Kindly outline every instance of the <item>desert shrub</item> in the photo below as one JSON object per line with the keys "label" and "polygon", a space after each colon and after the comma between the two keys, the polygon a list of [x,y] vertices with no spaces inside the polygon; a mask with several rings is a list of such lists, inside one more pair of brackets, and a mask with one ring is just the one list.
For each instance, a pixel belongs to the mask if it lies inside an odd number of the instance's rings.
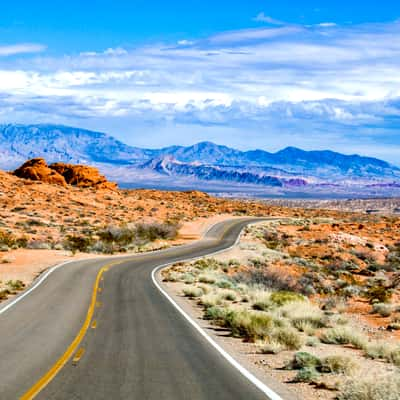
{"label": "desert shrub", "polygon": [[207,293],[200,297],[199,302],[199,304],[203,305],[205,308],[217,306],[222,304],[223,300],[220,294],[216,293]]}
{"label": "desert shrub", "polygon": [[294,322],[294,324],[295,328],[299,330],[301,332],[303,332],[308,335],[311,336],[315,334],[316,329],[314,325],[308,321],[302,320],[298,320]]}
{"label": "desert shrub", "polygon": [[329,344],[338,344],[345,345],[349,344],[353,346],[358,349],[362,349],[366,347],[367,339],[363,334],[355,330],[348,327],[338,327],[334,328],[331,328],[324,331],[319,339],[324,343]]}
{"label": "desert shrub", "polygon": [[381,359],[400,367],[400,347],[383,341],[377,341],[367,345],[364,350],[367,357],[374,359]]}
{"label": "desert shrub", "polygon": [[234,286],[233,282],[226,278],[221,278],[223,279],[218,279],[215,283],[219,288],[226,289],[232,289]]}
{"label": "desert shrub", "polygon": [[145,223],[135,225],[135,234],[138,238],[143,239],[150,241],[153,241],[157,239],[172,239],[176,237],[178,232],[178,227],[176,224],[168,223],[159,223],[153,222],[155,223],[143,224]]}
{"label": "desert shrub", "polygon": [[292,360],[285,366],[285,369],[291,369],[289,370],[296,369],[311,368],[316,369],[320,367],[321,365],[321,360],[317,357],[307,352],[296,352]]}
{"label": "desert shrub", "polygon": [[279,239],[278,233],[266,230],[263,235],[263,238],[265,243],[268,248],[273,249],[277,249],[280,245],[281,243]]}
{"label": "desert shrub", "polygon": [[220,322],[220,324],[223,324],[224,319],[225,320],[228,309],[226,308],[216,306],[207,307],[204,313],[203,318],[207,320],[212,320],[218,322]]}
{"label": "desert shrub", "polygon": [[105,243],[110,244],[128,245],[135,241],[136,237],[134,229],[127,226],[123,226],[119,227],[117,226],[111,225],[97,231],[97,235],[101,241]]}
{"label": "desert shrub", "polygon": [[166,282],[178,282],[180,279],[180,274],[174,271],[168,271],[163,274],[163,280]]}
{"label": "desert shrub", "polygon": [[305,325],[303,323],[307,323],[311,325],[315,328],[321,328],[326,326],[327,322],[323,312],[316,306],[307,301],[302,301],[298,302],[294,302],[288,303],[281,307],[279,311],[284,317],[288,318],[294,327],[298,329]]}
{"label": "desert shrub", "polygon": [[310,347],[315,347],[319,345],[320,343],[320,342],[318,338],[314,336],[311,336],[307,338],[305,344]]}
{"label": "desert shrub", "polygon": [[246,340],[253,341],[257,339],[263,339],[267,337],[273,327],[273,320],[271,316],[262,312],[243,310],[237,310],[231,309],[227,314],[223,325],[230,329],[233,336],[246,338]]}
{"label": "desert shrub", "polygon": [[357,365],[351,357],[338,355],[331,355],[333,356],[328,356],[322,359],[320,368],[321,372],[332,373],[338,373],[342,374],[349,375],[353,374],[357,368]]}
{"label": "desert shrub", "polygon": [[372,307],[372,313],[376,313],[383,317],[388,317],[392,314],[393,308],[393,306],[389,304],[381,303],[374,303]]}
{"label": "desert shrub", "polygon": [[237,295],[235,291],[226,289],[219,292],[220,296],[225,300],[230,301],[236,301],[237,297]]}
{"label": "desert shrub", "polygon": [[304,344],[304,339],[300,333],[294,329],[289,327],[290,328],[275,328],[272,332],[271,336],[272,340],[282,345],[285,349],[290,350],[299,350]]}
{"label": "desert shrub", "polygon": [[365,293],[367,298],[372,302],[376,301],[384,303],[389,301],[391,299],[393,292],[384,286],[378,285],[377,285],[376,286],[372,286],[367,289],[366,293]]}
{"label": "desert shrub", "polygon": [[252,307],[254,310],[265,311],[270,309],[274,306],[270,299],[271,293],[272,292],[260,289],[254,289],[249,292],[250,298],[251,303],[252,301]]}
{"label": "desert shrub", "polygon": [[186,297],[193,298],[197,298],[201,297],[204,293],[202,289],[197,287],[189,287],[183,289],[183,292]]}
{"label": "desert shrub", "polygon": [[82,252],[88,252],[93,243],[93,239],[91,237],[85,236],[72,235],[68,235],[65,240],[64,247],[69,250],[76,254],[77,251]]}
{"label": "desert shrub", "polygon": [[400,347],[384,341],[377,341],[367,345],[364,350],[366,356],[373,359],[381,359],[400,367]]}
{"label": "desert shrub", "polygon": [[33,240],[29,242],[28,241],[27,247],[28,249],[43,250],[49,250],[52,248],[52,244],[46,241],[42,240]]}
{"label": "desert shrub", "polygon": [[25,284],[20,280],[9,280],[6,284],[10,290],[14,290],[12,291],[18,290],[22,290],[25,286]]}
{"label": "desert shrub", "polygon": [[7,299],[8,295],[12,293],[9,292],[11,291],[7,289],[0,289],[0,300],[4,300]]}
{"label": "desert shrub", "polygon": [[0,246],[13,247],[15,244],[16,240],[15,236],[11,234],[4,231],[0,231]]}
{"label": "desert shrub", "polygon": [[272,341],[269,342],[265,344],[260,348],[260,352],[263,354],[277,354],[287,349],[286,348],[286,347],[280,343],[272,340]]}
{"label": "desert shrub", "polygon": [[296,292],[301,290],[300,286],[298,285],[296,280],[291,277],[287,276],[286,277],[272,271],[269,271],[268,268],[263,268],[257,269],[253,268],[245,272],[238,273],[232,277],[236,282],[241,283],[245,283],[250,286],[258,286],[263,287],[266,289],[274,289],[279,290]]}
{"label": "desert shrub", "polygon": [[292,382],[297,383],[303,382],[304,383],[311,383],[317,381],[320,377],[320,375],[315,368],[306,367],[301,369],[300,369],[296,375],[292,380]]}
{"label": "desert shrub", "polygon": [[201,274],[198,278],[199,282],[209,284],[213,284],[216,282],[217,278],[214,274],[206,273],[208,274]]}
{"label": "desert shrub", "polygon": [[349,380],[342,385],[340,392],[338,396],[338,400],[399,400],[400,386],[400,373],[393,373],[383,376],[371,376],[358,379],[353,379]]}
{"label": "desert shrub", "polygon": [[278,292],[273,292],[270,297],[270,300],[274,303],[279,306],[281,306],[287,303],[294,302],[302,301],[306,299],[301,295],[297,293],[286,291],[276,291]]}

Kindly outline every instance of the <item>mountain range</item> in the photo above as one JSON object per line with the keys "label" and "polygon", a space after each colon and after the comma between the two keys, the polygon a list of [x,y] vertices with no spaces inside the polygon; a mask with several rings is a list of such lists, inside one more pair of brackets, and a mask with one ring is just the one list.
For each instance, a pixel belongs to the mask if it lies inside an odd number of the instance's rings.
{"label": "mountain range", "polygon": [[9,124],[0,126],[0,168],[13,169],[29,158],[42,157],[49,162],[66,162],[96,165],[110,178],[126,185],[139,186],[143,185],[162,186],[178,185],[187,188],[200,187],[204,189],[221,186],[237,190],[241,188],[251,192],[263,190],[267,193],[300,192],[336,191],[345,193],[354,190],[372,195],[393,193],[400,185],[400,168],[378,159],[356,155],[346,155],[328,150],[322,151],[306,151],[293,147],[288,147],[273,154],[263,150],[242,151],[208,142],[203,142],[190,146],[174,146],[158,149],[145,149],[127,145],[107,134],[59,125],[23,125]]}

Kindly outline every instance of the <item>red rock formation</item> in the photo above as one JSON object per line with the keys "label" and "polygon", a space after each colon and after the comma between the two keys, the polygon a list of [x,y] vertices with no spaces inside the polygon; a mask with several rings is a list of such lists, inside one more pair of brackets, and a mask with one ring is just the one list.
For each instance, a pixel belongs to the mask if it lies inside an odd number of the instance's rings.
{"label": "red rock formation", "polygon": [[13,174],[18,177],[36,181],[40,181],[45,183],[63,185],[61,186],[66,186],[66,182],[63,176],[56,171],[50,168],[49,167],[44,159],[40,158],[36,158],[26,161],[22,166],[15,170]]}
{"label": "red rock formation", "polygon": [[26,162],[13,173],[16,176],[31,180],[40,181],[46,183],[62,185],[62,186],[71,185],[84,188],[91,187],[98,189],[109,189],[114,190],[118,187],[115,183],[109,182],[107,180],[97,169],[89,166],[58,163],[48,165],[44,159],[40,158],[36,158]]}
{"label": "red rock formation", "polygon": [[81,165],[66,164],[62,163],[55,163],[48,166],[63,176],[68,184],[80,187],[94,187],[100,189],[116,189],[117,187],[116,183],[108,182],[104,176],[99,173],[98,169],[93,167]]}

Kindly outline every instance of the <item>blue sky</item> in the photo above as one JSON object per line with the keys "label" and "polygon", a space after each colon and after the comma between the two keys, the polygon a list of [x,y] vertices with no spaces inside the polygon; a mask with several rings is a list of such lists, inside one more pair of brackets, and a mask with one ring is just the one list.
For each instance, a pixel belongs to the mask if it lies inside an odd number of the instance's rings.
{"label": "blue sky", "polygon": [[19,1],[0,5],[0,122],[38,123],[55,122],[105,131],[130,144],[151,147],[179,144],[190,144],[204,139],[245,149],[258,147],[273,151],[292,144],[307,149],[328,148],[346,153],[358,153],[381,157],[399,165],[400,143],[400,2],[392,1],[237,1],[106,1],[86,2],[71,1]]}

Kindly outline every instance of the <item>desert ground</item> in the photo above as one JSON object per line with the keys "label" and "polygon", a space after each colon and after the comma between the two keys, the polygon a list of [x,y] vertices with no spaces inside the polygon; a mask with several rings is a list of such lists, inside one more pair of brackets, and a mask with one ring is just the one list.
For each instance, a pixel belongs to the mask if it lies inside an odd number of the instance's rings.
{"label": "desert ground", "polygon": [[[176,264],[165,270],[162,275],[165,286],[178,301],[190,303],[189,313],[228,350],[267,381],[272,377],[288,387],[300,399],[395,399],[399,390],[398,368],[400,364],[400,306],[399,297],[400,237],[399,220],[394,217],[373,217],[354,214],[325,218],[287,218],[255,224],[247,228],[237,246],[221,254],[189,263]],[[380,397],[373,397],[372,391]]]}
{"label": "desert ground", "polygon": [[[28,169],[29,175],[0,172],[0,300],[10,298],[31,284],[38,275],[51,266],[66,260],[150,251],[197,240],[212,225],[222,220],[244,216],[273,217],[277,219],[251,225],[244,231],[238,244],[233,248],[212,258],[174,265],[163,271],[162,278],[167,289],[219,340],[257,373],[281,382],[301,399],[369,399],[368,393],[375,390],[386,399],[393,399],[400,387],[397,371],[400,363],[400,218],[396,213],[398,200],[354,200],[342,203],[273,202],[216,198],[198,191],[178,192],[151,190],[123,190],[94,173],[94,178],[79,169],[74,183],[68,183],[40,160],[40,169]],[[57,165],[59,172],[68,168]]]}

